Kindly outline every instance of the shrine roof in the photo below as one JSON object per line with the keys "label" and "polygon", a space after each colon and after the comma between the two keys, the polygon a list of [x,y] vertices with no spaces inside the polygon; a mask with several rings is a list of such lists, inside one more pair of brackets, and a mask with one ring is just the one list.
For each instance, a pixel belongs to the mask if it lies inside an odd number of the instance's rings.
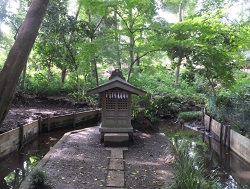
{"label": "shrine roof", "polygon": [[88,94],[92,94],[99,93],[113,89],[118,88],[129,92],[133,94],[142,95],[144,96],[146,93],[146,92],[140,89],[125,81],[125,80],[118,76],[116,76],[109,80],[105,83],[94,88],[88,91]]}

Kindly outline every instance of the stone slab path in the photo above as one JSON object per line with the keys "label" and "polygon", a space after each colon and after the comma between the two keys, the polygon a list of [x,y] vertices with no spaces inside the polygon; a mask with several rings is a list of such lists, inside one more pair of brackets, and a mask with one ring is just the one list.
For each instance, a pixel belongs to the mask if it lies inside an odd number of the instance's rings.
{"label": "stone slab path", "polygon": [[[105,148],[102,142],[100,144],[100,134],[97,126],[96,127],[73,131],[65,134],[62,138],[44,157],[38,164],[36,167],[45,171],[46,175],[45,183],[49,189],[145,189],[163,189],[167,188],[165,183],[172,180],[172,176],[171,167],[168,163],[168,157],[172,157],[168,149],[168,141],[164,134],[159,133],[149,134],[138,132],[134,132],[134,143],[129,146],[129,148]],[[29,175],[21,185],[19,189],[28,189],[31,184],[31,178]]]}
{"label": "stone slab path", "polygon": [[108,175],[106,181],[106,183],[107,189],[116,188],[125,189],[125,178],[124,159],[124,155],[123,151],[126,150],[128,150],[128,148],[106,148],[106,150],[110,150],[111,152],[110,161],[109,159]]}

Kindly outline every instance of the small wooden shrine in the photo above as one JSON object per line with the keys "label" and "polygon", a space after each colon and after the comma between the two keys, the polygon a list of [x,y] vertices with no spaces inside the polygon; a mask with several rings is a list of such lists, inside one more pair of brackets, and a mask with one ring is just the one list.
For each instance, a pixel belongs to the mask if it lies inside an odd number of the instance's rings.
{"label": "small wooden shrine", "polygon": [[[102,113],[101,120],[102,122],[100,126],[99,130],[101,134],[101,141],[105,141],[105,134],[107,134],[106,138],[114,136],[113,138],[121,138],[127,135],[119,135],[119,133],[124,133],[128,135],[130,140],[132,140],[133,134],[133,129],[131,123],[131,94],[141,95],[145,95],[146,92],[126,82],[119,69],[115,69],[112,73],[108,81],[101,85],[88,91],[89,94],[99,93],[101,100]],[[112,133],[117,135],[107,135]]]}

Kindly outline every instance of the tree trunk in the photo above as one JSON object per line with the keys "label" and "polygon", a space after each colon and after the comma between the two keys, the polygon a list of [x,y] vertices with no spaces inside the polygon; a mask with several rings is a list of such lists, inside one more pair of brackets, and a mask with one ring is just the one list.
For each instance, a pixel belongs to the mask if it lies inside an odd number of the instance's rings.
{"label": "tree trunk", "polygon": [[[64,83],[65,81],[67,69],[65,62],[62,69],[61,80],[61,82]],[[75,20],[77,20],[79,15],[80,10],[82,3],[80,3],[78,7],[78,9],[75,16]],[[69,41],[69,45],[71,43],[74,33],[75,32],[71,32],[70,34]],[[68,50],[67,46],[66,48],[66,52]]]}
{"label": "tree trunk", "polygon": [[133,16],[132,12],[132,8],[130,8],[129,13],[129,21],[130,25],[129,23],[130,37],[129,35],[130,39],[129,49],[130,59],[130,65],[129,67],[127,80],[129,83],[130,75],[131,75],[134,62],[134,37],[132,31],[131,31],[133,26],[132,25],[132,16]]}
{"label": "tree trunk", "polygon": [[0,40],[2,36],[2,21],[0,17]]}
{"label": "tree trunk", "polygon": [[175,76],[175,84],[177,85],[179,81],[180,69],[181,63],[182,61],[182,57],[180,56],[179,55],[178,60]]}
{"label": "tree trunk", "polygon": [[130,64],[128,74],[127,80],[129,83],[130,75],[131,75],[134,63],[134,40],[132,36],[130,38],[130,46],[129,50],[130,58]]}
{"label": "tree trunk", "polygon": [[[176,76],[175,80],[175,84],[177,85],[179,81],[180,68],[182,60],[182,58],[180,55],[178,58],[178,62],[175,75]],[[179,22],[182,22],[183,18],[182,17],[182,13],[183,9],[182,0],[181,3],[179,5],[179,15],[178,13],[179,17]]]}
{"label": "tree trunk", "polygon": [[[95,59],[96,58],[92,58],[91,62],[93,66],[93,74],[96,80],[96,86],[99,86],[99,81],[97,67],[97,63]],[[94,42],[94,38],[95,28],[90,35],[91,35],[89,41],[90,39],[90,43],[93,43]],[[90,26],[92,21],[91,15],[90,12],[88,15],[88,20]],[[99,24],[98,23],[96,27],[98,27]]]}
{"label": "tree trunk", "polygon": [[21,27],[17,36],[17,38],[9,53],[3,68],[0,73],[0,128],[2,123],[8,112],[15,93],[15,90],[21,73],[27,62],[27,60],[38,33],[39,28],[46,10],[49,0],[33,0],[30,5],[30,7],[28,11]]}
{"label": "tree trunk", "polygon": [[3,2],[2,0],[1,7],[2,5],[1,10],[0,25],[0,40],[2,36],[2,27],[3,21],[6,16],[6,7],[8,2],[9,1],[5,0]]}
{"label": "tree trunk", "polygon": [[50,60],[47,66],[47,81],[50,82],[51,78],[51,62]]}
{"label": "tree trunk", "polygon": [[116,63],[119,70],[121,70],[121,60],[120,45],[119,45],[120,43],[118,31],[118,24],[117,13],[115,9],[114,13],[115,25],[115,40],[116,44],[117,58],[117,63]]}
{"label": "tree trunk", "polygon": [[61,78],[61,82],[64,83],[65,82],[66,74],[66,66],[64,65],[62,69]]}
{"label": "tree trunk", "polygon": [[25,89],[24,88],[25,83],[26,73],[27,64],[25,64],[22,74],[21,87],[21,89],[20,89],[23,95]]}

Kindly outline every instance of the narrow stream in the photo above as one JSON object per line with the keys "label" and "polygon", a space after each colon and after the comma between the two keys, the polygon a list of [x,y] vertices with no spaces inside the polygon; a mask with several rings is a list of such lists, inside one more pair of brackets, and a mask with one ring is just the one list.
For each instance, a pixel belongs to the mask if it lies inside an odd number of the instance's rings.
{"label": "narrow stream", "polygon": [[[217,142],[211,138],[203,134],[196,134],[198,133],[189,129],[185,129],[184,131],[179,131],[172,133],[168,137],[172,140],[176,142],[180,142],[184,138],[188,138],[191,147],[189,152],[195,155],[201,156],[205,159],[204,163],[208,171],[215,172],[217,176],[220,180],[220,189],[250,189],[250,164],[245,162],[233,152],[228,150],[222,146]],[[39,137],[24,147],[21,154],[16,151],[5,157],[0,160],[0,189],[18,189],[21,183],[25,177],[40,160],[55,144],[63,135],[70,130],[55,131],[57,132],[44,133]]]}
{"label": "narrow stream", "polygon": [[250,164],[245,161],[235,153],[233,151],[229,150],[222,145],[220,143],[208,136],[203,134],[202,137],[208,146],[208,150],[206,154],[206,165],[207,169],[212,171],[216,171],[218,176],[219,176],[221,183],[221,187],[227,189],[250,189]]}
{"label": "narrow stream", "polygon": [[215,140],[208,136],[203,133],[199,133],[196,131],[187,128],[182,131],[176,131],[170,130],[173,133],[167,134],[173,143],[179,143],[183,140],[188,142],[189,149],[189,153],[193,156],[197,156],[201,159],[203,159],[203,162],[207,171],[214,173],[219,180],[219,189],[250,189],[250,164],[246,162],[236,154],[232,151],[226,148]]}
{"label": "narrow stream", "polygon": [[12,153],[1,159],[0,160],[0,189],[18,189],[21,183],[24,179],[25,177],[32,169],[46,154],[60,139],[65,133],[69,131],[70,130],[63,130],[54,132],[47,133],[43,133],[38,137],[34,140],[23,147],[20,154],[16,151]]}

